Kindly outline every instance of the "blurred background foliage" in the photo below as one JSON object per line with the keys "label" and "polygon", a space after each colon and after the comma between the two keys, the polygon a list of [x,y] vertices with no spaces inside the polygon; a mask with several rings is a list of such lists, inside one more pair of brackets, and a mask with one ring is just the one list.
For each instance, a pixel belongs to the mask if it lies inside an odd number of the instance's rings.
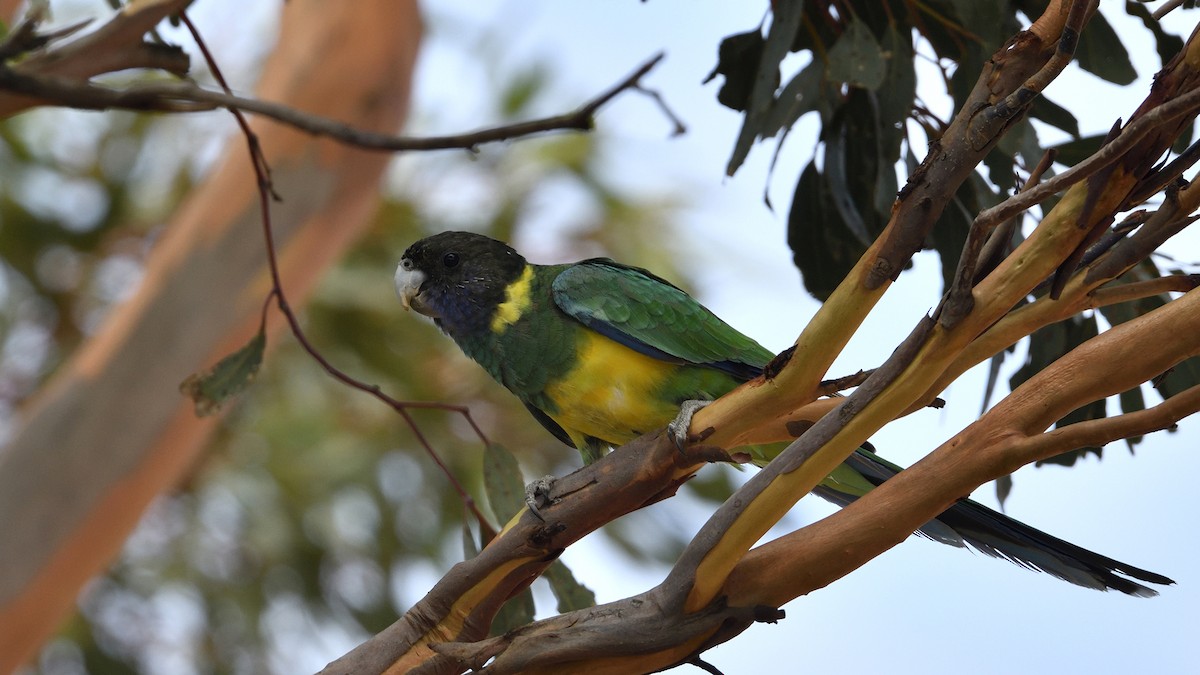
{"label": "blurred background foliage", "polygon": [[[81,598],[81,611],[31,668],[39,673],[207,672],[293,672],[298,664],[345,650],[394,621],[463,553],[463,507],[398,416],[380,404],[331,380],[287,335],[282,337],[187,485],[153,505],[111,572],[93,581]],[[484,147],[478,154],[451,153],[402,158],[393,166],[374,228],[327,277],[302,312],[308,336],[335,365],[399,398],[466,405],[490,436],[515,452],[527,478],[574,469],[577,455],[554,440],[429,323],[400,311],[389,282],[396,259],[413,239],[448,228],[484,231],[555,261],[602,254],[647,267],[687,287],[689,280],[666,244],[685,193],[634,194],[600,169],[611,140],[601,131]],[[955,104],[963,99],[988,55],[1046,4],[1037,0],[989,3],[972,0],[772,2],[781,14],[722,43],[715,73],[723,77],[718,100],[746,115],[727,171],[734,173],[757,141],[775,139],[781,148],[790,129],[808,112],[820,116],[819,146],[797,180],[787,235],[809,291],[824,297],[885,223],[893,194],[915,162],[914,148],[936,137],[948,122],[944,106],[917,96],[918,67],[930,63]],[[0,440],[11,431],[13,412],[140,278],[142,262],[167,214],[212,163],[231,125],[219,115],[178,118],[40,110],[0,124]],[[999,200],[1043,154],[1039,123],[1068,133],[1061,158],[1093,147],[1068,112],[1046,99],[996,149],[927,242],[952,270],[971,215]],[[553,96],[555,71],[541,62],[506,71],[495,58],[506,36],[467,37],[434,22],[429,37],[440,49],[460,50],[489,86],[473,96],[487,102],[478,119],[498,123],[565,109],[579,100]],[[679,498],[612,523],[603,533],[633,560],[671,562],[684,542],[678,522],[696,500],[721,500],[730,491],[731,468],[704,471]],[[414,411],[421,429],[474,495],[481,495],[482,444],[459,415],[440,411]],[[1117,36],[1089,42],[1108,25],[1098,16],[1080,44],[1080,62],[1090,71],[1115,83],[1129,83],[1132,68]],[[1020,379],[1098,328],[1094,316],[1052,330],[1036,340]],[[253,34],[239,62],[225,64],[234,80],[250,81],[269,40]],[[1123,10],[1142,18],[1166,59],[1177,42],[1132,1]],[[421,109],[417,100],[412,130],[442,111]],[[76,4],[55,2],[57,20],[72,17]],[[1120,398],[1126,410],[1142,406],[1140,391]]]}
{"label": "blurred background foliage", "polygon": [[[227,415],[203,462],[184,487],[153,505],[113,568],[84,591],[80,612],[41,654],[35,673],[203,672],[291,672],[317,655],[343,651],[388,625],[423,594],[444,569],[463,558],[463,505],[400,418],[386,406],[331,379],[286,333],[281,335],[249,391]],[[630,195],[599,169],[608,142],[603,132],[558,135],[466,152],[407,158],[395,163],[374,226],[337,268],[328,273],[302,312],[305,331],[326,357],[343,370],[405,400],[444,401],[467,406],[489,435],[515,452],[528,478],[574,469],[578,455],[532,424],[527,412],[424,319],[401,310],[389,282],[400,254],[415,239],[443,229],[471,229],[518,242],[524,231],[553,221],[554,236],[537,238],[564,259],[606,253],[688,284],[663,243],[682,194]],[[229,130],[224,120],[42,110],[0,124],[0,336],[4,337],[0,377],[1,430],[11,429],[13,412],[133,287],[162,220],[211,164]],[[485,58],[477,61],[492,89],[475,94],[490,105],[483,117],[500,125],[576,104],[574,99],[545,100],[555,75],[540,64],[509,73]],[[485,503],[481,477],[483,446],[462,417],[446,411],[413,411],[422,432],[476,498]],[[624,519],[605,529],[605,535],[635,560],[672,561],[685,542],[671,522],[681,503]],[[728,468],[696,481],[691,493],[716,498],[729,494]],[[211,138],[199,152],[183,139]],[[414,119],[437,114],[417,108]]]}

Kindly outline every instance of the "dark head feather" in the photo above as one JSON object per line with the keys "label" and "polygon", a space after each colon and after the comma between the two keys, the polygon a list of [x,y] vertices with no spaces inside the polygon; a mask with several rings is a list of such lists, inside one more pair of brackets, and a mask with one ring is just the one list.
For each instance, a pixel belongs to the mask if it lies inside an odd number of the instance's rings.
{"label": "dark head feather", "polygon": [[402,257],[401,268],[421,271],[426,276],[418,294],[422,312],[432,315],[442,328],[453,335],[466,333],[486,328],[497,306],[504,301],[508,285],[519,278],[526,265],[525,259],[507,244],[482,235],[467,232],[449,231],[430,236],[411,245]]}

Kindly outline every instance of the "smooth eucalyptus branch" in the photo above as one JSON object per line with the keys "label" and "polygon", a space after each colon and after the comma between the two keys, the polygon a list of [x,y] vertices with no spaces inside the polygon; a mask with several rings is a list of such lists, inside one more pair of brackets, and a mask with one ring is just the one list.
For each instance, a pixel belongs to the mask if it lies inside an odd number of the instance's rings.
{"label": "smooth eucalyptus branch", "polygon": [[[1059,75],[1072,60],[1084,22],[1094,7],[1090,0],[1073,0],[1062,28],[1055,52],[1045,65],[1016,90],[979,114],[980,124],[971,126],[972,144],[975,149],[988,147],[1000,131],[1016,121],[1049,84]],[[970,311],[974,303],[972,289],[977,278],[976,268],[985,244],[996,226],[1012,218],[1003,221],[973,222],[967,241],[960,256],[955,274],[938,319],[945,327],[953,327]],[[1039,167],[1046,163],[1044,157]]]}
{"label": "smooth eucalyptus branch", "polygon": [[[1025,382],[981,418],[912,466],[839,512],[750,551],[731,572],[723,591],[728,602],[736,606],[778,605],[832,583],[899,542],[962,496],[985,482],[1012,472],[1020,466],[1086,445],[1098,445],[1163,429],[1200,410],[1200,386],[1194,386],[1154,407],[1109,418],[1078,423],[1050,431],[1044,430],[1072,409],[1136,386],[1184,359],[1200,353],[1200,290],[1194,290],[1158,309],[1092,338]],[[1179,335],[1182,339],[1161,345],[1161,334]],[[1096,363],[1121,364],[1116,369],[1094,367]]]}

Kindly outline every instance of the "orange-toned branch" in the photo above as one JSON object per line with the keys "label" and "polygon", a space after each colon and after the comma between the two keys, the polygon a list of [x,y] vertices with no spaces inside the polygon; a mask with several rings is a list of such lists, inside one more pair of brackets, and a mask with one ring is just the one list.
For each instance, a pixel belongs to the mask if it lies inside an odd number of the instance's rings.
{"label": "orange-toned branch", "polygon": [[[1200,410],[1200,387],[1193,387],[1155,407],[1117,417],[1074,424],[1048,433],[1043,429],[1074,408],[1124,390],[1159,374],[1179,361],[1200,353],[1200,291],[1195,290],[1151,313],[1121,325],[1085,343],[1032,378],[975,423],[914,465],[837,514],[750,551],[730,573],[724,592],[726,601],[735,606],[779,605],[840,578],[899,542],[962,496],[983,483],[1009,473],[1022,465],[1079,447],[1097,445],[1162,429]],[[1159,338],[1164,334],[1187,336],[1168,345]],[[1093,367],[1097,363],[1120,364],[1117,372]]]}

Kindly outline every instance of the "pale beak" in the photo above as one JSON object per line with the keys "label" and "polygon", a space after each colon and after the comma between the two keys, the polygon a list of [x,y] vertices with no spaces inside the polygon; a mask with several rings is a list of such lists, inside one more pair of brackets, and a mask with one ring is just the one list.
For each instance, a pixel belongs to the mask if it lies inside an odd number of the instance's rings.
{"label": "pale beak", "polygon": [[406,258],[401,260],[394,277],[396,289],[401,303],[405,310],[416,309],[419,313],[422,308],[418,297],[421,286],[426,279],[426,275],[420,270],[415,268],[411,260]]}

